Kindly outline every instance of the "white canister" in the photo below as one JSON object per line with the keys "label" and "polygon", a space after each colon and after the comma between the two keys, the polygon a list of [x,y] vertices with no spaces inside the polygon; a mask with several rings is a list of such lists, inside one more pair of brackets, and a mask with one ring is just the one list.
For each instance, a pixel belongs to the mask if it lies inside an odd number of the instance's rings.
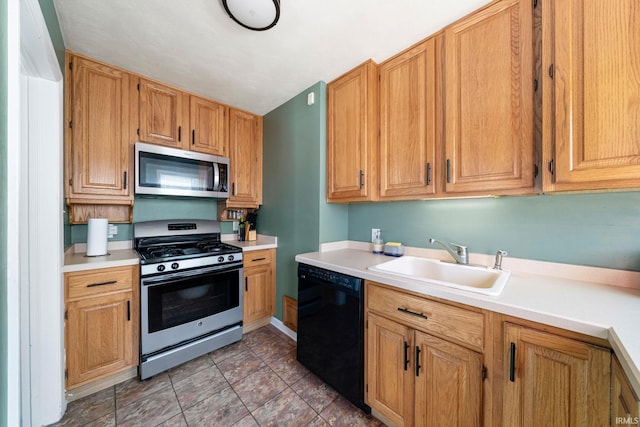
{"label": "white canister", "polygon": [[87,249],[86,256],[100,256],[107,255],[108,229],[108,218],[92,218],[88,220]]}

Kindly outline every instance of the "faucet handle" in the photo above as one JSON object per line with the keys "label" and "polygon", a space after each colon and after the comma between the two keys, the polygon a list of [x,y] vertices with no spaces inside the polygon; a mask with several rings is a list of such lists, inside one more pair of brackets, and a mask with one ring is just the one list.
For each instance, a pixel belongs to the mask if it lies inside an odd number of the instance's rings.
{"label": "faucet handle", "polygon": [[459,260],[457,260],[460,264],[467,265],[469,261],[468,260],[468,251],[467,246],[461,245],[454,243],[450,243],[451,246],[454,247],[459,258]]}
{"label": "faucet handle", "polygon": [[450,245],[454,247],[459,255],[463,255],[467,253],[467,246],[461,245],[454,243],[450,243]]}

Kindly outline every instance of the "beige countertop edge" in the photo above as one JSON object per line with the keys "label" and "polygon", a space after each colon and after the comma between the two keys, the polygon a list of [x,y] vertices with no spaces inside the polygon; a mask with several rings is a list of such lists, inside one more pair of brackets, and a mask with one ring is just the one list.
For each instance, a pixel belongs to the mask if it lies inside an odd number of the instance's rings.
{"label": "beige countertop edge", "polygon": [[277,248],[277,237],[273,236],[261,235],[262,234],[257,235],[257,240],[253,241],[238,241],[236,235],[237,234],[224,234],[221,236],[221,240],[226,243],[242,248],[243,252],[266,249]]}
{"label": "beige countertop edge", "polygon": [[[640,322],[640,290],[631,287],[615,286],[585,281],[512,270],[511,278],[500,296],[489,296],[398,277],[388,274],[370,271],[366,268],[393,259],[383,255],[374,255],[368,251],[369,244],[350,244],[331,244],[321,247],[322,252],[300,254],[295,257],[296,261],[375,281],[418,293],[525,319],[608,340],[618,357],[637,394],[640,394],[640,331],[637,327]],[[506,257],[502,267],[508,267]],[[447,259],[443,251],[441,259]],[[512,260],[513,266],[517,265],[517,261]]]}
{"label": "beige countertop edge", "polygon": [[[139,259],[137,253],[133,250],[131,241],[117,241],[108,243],[108,251],[109,255],[94,257],[86,257],[86,243],[74,244],[65,251],[64,260],[63,272],[70,272],[139,264]],[[265,249],[277,248],[277,237],[262,235],[259,234],[256,241],[248,241],[242,242],[235,240],[235,234],[223,235],[223,241],[238,247],[242,248],[243,252]],[[225,240],[224,236],[234,236]]]}
{"label": "beige countertop edge", "polygon": [[116,267],[139,264],[139,259],[137,253],[132,249],[108,249],[109,255],[93,257],[86,257],[84,252],[77,253],[72,251],[65,252],[63,272],[71,272],[95,269]]}

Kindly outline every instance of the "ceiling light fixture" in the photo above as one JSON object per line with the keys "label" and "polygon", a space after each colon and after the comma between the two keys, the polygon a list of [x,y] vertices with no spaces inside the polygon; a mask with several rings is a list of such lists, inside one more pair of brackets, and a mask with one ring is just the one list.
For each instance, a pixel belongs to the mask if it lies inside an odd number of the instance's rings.
{"label": "ceiling light fixture", "polygon": [[222,0],[223,5],[225,10],[232,19],[240,25],[248,29],[258,31],[263,31],[272,28],[278,22],[280,15],[280,0]]}

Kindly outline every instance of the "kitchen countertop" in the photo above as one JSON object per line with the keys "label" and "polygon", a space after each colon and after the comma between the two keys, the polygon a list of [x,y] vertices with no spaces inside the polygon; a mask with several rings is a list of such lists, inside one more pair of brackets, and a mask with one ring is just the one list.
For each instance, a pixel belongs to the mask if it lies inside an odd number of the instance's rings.
{"label": "kitchen countertop", "polygon": [[139,257],[135,250],[132,249],[131,241],[122,241],[120,242],[109,242],[107,251],[109,255],[93,257],[86,257],[86,244],[77,244],[73,245],[65,251],[64,260],[63,273],[95,269],[125,266],[139,264]]}
{"label": "kitchen countertop", "polygon": [[[296,255],[295,261],[390,285],[427,296],[435,297],[533,321],[608,340],[620,361],[636,392],[640,396],[640,331],[637,326],[640,322],[640,290],[636,285],[640,285],[640,273],[582,267],[585,271],[580,274],[577,266],[567,266],[566,270],[571,271],[574,278],[544,275],[535,273],[561,271],[564,265],[551,263],[504,258],[503,269],[511,271],[511,276],[501,296],[490,296],[399,277],[389,274],[370,271],[367,267],[391,260],[389,256],[372,254],[368,249],[369,243],[347,242],[343,244],[330,244],[326,246],[327,250]],[[590,279],[605,276],[607,272],[611,273],[609,283],[618,283],[618,276],[622,277],[624,282],[631,282],[626,287],[595,283]],[[471,263],[475,262],[474,257],[484,259],[483,265],[493,265],[486,262],[489,256],[470,254]],[[437,259],[447,259],[447,252],[430,250],[428,254],[438,253]]]}
{"label": "kitchen countertop", "polygon": [[[77,244],[73,245],[66,250],[64,256],[64,260],[63,273],[70,272],[139,264],[139,258],[136,252],[132,247],[132,241],[117,241],[108,243],[108,251],[109,255],[94,257],[86,257],[86,244]],[[244,252],[263,249],[277,248],[277,237],[262,235],[258,235],[256,241],[247,241],[241,242],[236,240],[236,234],[224,234],[221,240],[225,242],[241,248]]]}
{"label": "kitchen countertop", "polygon": [[243,252],[266,249],[277,248],[277,237],[258,234],[257,236],[257,240],[253,241],[237,241],[237,234],[224,234],[221,236],[221,240],[226,243],[242,248]]}

